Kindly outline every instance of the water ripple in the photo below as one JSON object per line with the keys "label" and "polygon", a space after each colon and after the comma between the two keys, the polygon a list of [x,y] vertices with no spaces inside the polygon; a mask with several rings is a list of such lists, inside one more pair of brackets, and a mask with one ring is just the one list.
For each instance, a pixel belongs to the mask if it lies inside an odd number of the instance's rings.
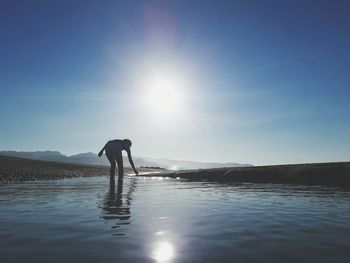
{"label": "water ripple", "polygon": [[52,181],[46,181],[4,185],[0,187],[0,252],[4,262],[29,261],[41,261],[54,255],[62,261],[103,261],[110,260],[124,262],[210,262],[214,261],[225,262],[268,262],[272,261],[291,262],[347,262],[350,248],[350,237],[344,233],[350,233],[350,190],[334,187],[239,183],[191,182],[180,179],[166,179],[126,176],[122,180],[110,181],[106,178],[80,178]]}

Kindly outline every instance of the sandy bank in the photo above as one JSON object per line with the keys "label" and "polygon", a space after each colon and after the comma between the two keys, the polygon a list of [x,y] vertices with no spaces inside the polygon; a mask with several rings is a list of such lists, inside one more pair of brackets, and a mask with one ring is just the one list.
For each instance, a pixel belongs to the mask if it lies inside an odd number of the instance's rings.
{"label": "sandy bank", "polygon": [[[74,164],[55,162],[43,161],[20,158],[16,157],[0,156],[0,183],[7,183],[21,181],[29,181],[42,180],[57,179],[81,177],[106,176],[109,176],[109,167],[105,166],[92,165]],[[140,169],[141,172],[145,172],[156,171],[153,169],[145,169]],[[126,173],[132,172],[131,168],[125,168]]]}
{"label": "sandy bank", "polygon": [[[158,176],[176,178],[178,177],[191,180],[209,180],[223,182],[242,182],[265,183],[278,183],[301,184],[311,185],[350,186],[350,162],[341,162],[337,163],[326,163],[304,164],[264,166],[232,168],[225,168],[189,170],[174,172],[162,172],[162,170],[143,169],[139,169],[139,172],[151,172],[142,176]],[[76,164],[42,161],[14,157],[0,156],[0,183],[4,183],[20,181],[26,181],[56,179],[99,176],[108,176],[109,172],[109,167],[104,166]],[[131,169],[126,168],[125,173],[131,172]],[[152,171],[157,171],[157,173],[152,173]]]}
{"label": "sandy bank", "polygon": [[[209,180],[227,182],[242,182],[265,183],[284,183],[295,184],[318,185],[343,186],[350,186],[350,162],[340,162],[338,163],[326,163],[304,164],[282,165],[249,167],[233,168],[229,168],[207,169],[184,171],[162,174],[157,174],[157,176],[172,177],[178,177],[193,180]],[[152,174],[148,174],[147,176],[152,176]]]}

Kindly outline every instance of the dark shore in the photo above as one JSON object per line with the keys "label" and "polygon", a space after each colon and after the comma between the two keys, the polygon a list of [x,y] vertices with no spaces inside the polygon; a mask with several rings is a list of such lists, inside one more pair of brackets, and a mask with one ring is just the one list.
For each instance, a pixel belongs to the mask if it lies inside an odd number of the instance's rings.
{"label": "dark shore", "polygon": [[[105,176],[109,176],[109,167],[105,166],[76,164],[65,163],[35,160],[15,157],[0,156],[0,183],[8,183],[22,181],[27,181],[46,180],[70,178],[83,177]],[[148,169],[144,168],[139,171],[157,171],[154,169]],[[125,168],[125,174],[133,171],[129,168]]]}
{"label": "dark shore", "polygon": [[[222,182],[241,182],[264,183],[282,183],[311,185],[350,186],[350,162],[341,162],[337,163],[325,163],[303,164],[280,165],[247,167],[225,168],[190,170],[171,172],[157,169],[143,168],[139,169],[140,173],[151,172],[142,176],[158,176],[176,178],[177,177],[190,180],[206,180]],[[108,176],[109,172],[109,167],[105,166],[74,164],[34,160],[14,157],[0,156],[0,183],[5,183],[21,181],[29,181],[83,177],[104,176]],[[125,173],[132,173],[131,168],[126,168]]]}
{"label": "dark shore", "polygon": [[[322,163],[300,164],[280,165],[245,167],[206,169],[181,171],[163,174],[157,174],[157,176],[161,176],[175,178],[177,177],[184,178],[191,180],[205,180],[225,182],[240,182],[263,183],[282,183],[293,184],[316,185],[343,186],[350,187],[350,162],[338,162],[336,163]],[[145,176],[153,176],[149,174]]]}

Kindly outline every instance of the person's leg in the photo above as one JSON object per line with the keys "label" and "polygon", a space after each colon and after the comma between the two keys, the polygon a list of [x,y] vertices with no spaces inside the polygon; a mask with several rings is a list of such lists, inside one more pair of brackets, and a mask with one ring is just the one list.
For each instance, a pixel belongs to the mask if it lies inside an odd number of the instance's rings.
{"label": "person's leg", "polygon": [[123,167],[123,163],[122,154],[118,154],[116,159],[118,166],[118,176],[122,176],[124,175],[123,172],[124,172]]}
{"label": "person's leg", "polygon": [[116,161],[114,157],[108,154],[106,154],[111,166],[110,169],[110,179],[114,179],[115,175],[116,165]]}

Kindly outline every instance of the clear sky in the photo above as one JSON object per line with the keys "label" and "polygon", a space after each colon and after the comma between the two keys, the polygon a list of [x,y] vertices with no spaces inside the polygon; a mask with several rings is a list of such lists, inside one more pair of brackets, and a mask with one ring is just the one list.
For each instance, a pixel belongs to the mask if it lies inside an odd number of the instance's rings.
{"label": "clear sky", "polygon": [[97,153],[108,139],[131,138],[135,155],[201,161],[226,161],[261,164],[338,161],[350,161],[350,1],[177,1],[31,1],[1,0],[0,5],[0,150],[58,150],[66,154],[91,151]]}

